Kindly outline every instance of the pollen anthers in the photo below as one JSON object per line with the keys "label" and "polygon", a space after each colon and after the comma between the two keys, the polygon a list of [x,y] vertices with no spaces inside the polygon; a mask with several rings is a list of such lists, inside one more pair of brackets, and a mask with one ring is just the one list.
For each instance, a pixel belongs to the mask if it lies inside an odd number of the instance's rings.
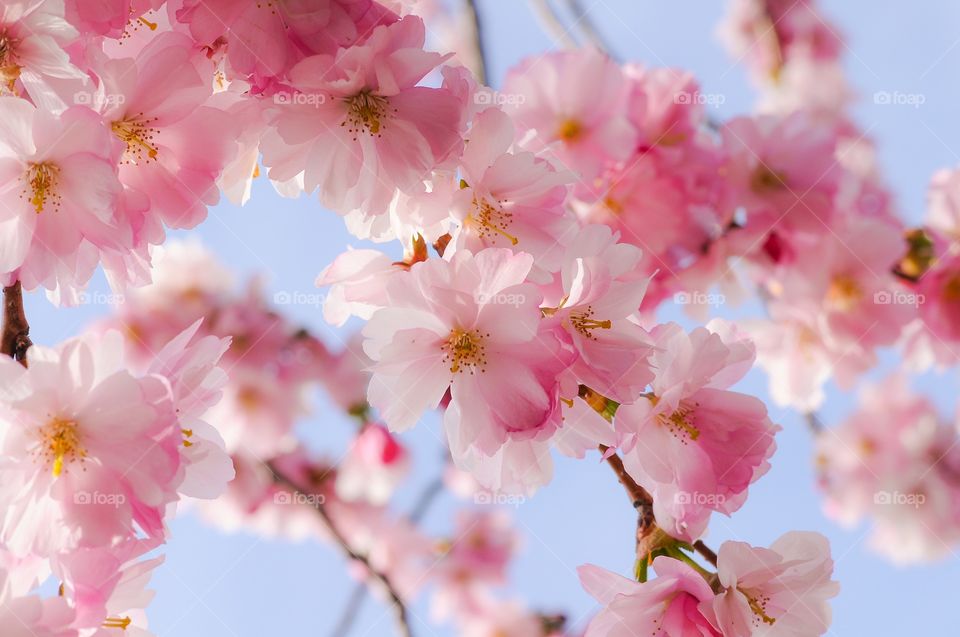
{"label": "pollen anthers", "polygon": [[56,417],[47,422],[40,430],[40,445],[37,452],[44,463],[51,463],[53,477],[59,477],[68,464],[78,460],[82,461],[86,456],[86,452],[81,443],[78,427],[75,421],[65,418]]}
{"label": "pollen anthers", "polygon": [[102,625],[103,628],[114,628],[122,630],[126,630],[132,622],[131,618],[128,615],[123,617],[110,617],[105,620]]}
{"label": "pollen anthers", "polygon": [[776,622],[776,618],[770,617],[767,613],[767,605],[770,601],[770,597],[762,594],[753,594],[742,589],[738,589],[746,596],[750,608],[754,615],[754,625],[759,627],[761,622],[772,626]]}
{"label": "pollen anthers", "polygon": [[574,142],[582,136],[584,131],[583,126],[579,120],[573,118],[569,118],[560,123],[557,132],[557,136],[565,142]]}
{"label": "pollen anthers", "polygon": [[50,204],[59,209],[61,201],[60,197],[56,190],[58,179],[59,169],[56,165],[49,162],[40,162],[38,163],[29,163],[24,177],[25,185],[20,197],[27,196],[36,213],[40,214]]}
{"label": "pollen anthers", "polygon": [[496,241],[497,236],[502,236],[509,240],[513,246],[520,242],[517,237],[507,232],[513,222],[513,213],[502,208],[507,200],[500,200],[493,203],[484,198],[479,198],[475,196],[473,200],[474,213],[467,217],[466,224],[474,226],[480,239]]}
{"label": "pollen anthers", "polygon": [[192,429],[183,428],[181,431],[184,438],[182,443],[185,448],[193,447],[194,443],[190,439],[193,437],[194,433]]}
{"label": "pollen anthers", "polygon": [[597,320],[594,316],[594,311],[593,307],[588,305],[586,308],[571,312],[569,316],[569,320],[574,329],[585,337],[593,340],[597,340],[592,331],[596,329],[609,329],[613,326],[610,320]]}
{"label": "pollen anthers", "polygon": [[5,30],[0,33],[0,80],[9,90],[13,90],[14,84],[20,75],[21,67],[16,61],[16,49],[18,41],[11,37]]}
{"label": "pollen anthers", "polygon": [[486,354],[484,342],[485,338],[489,337],[489,333],[484,334],[476,330],[465,330],[454,328],[445,342],[441,345],[441,349],[444,353],[443,361],[450,364],[450,373],[462,373],[467,370],[474,375],[478,369],[481,373],[486,371]]}
{"label": "pollen anthers", "polygon": [[827,298],[831,305],[841,310],[846,311],[854,309],[863,296],[863,292],[860,285],[855,278],[848,275],[837,275],[832,280],[827,292]]}
{"label": "pollen anthers", "polygon": [[[665,427],[679,440],[684,444],[698,439],[701,432],[691,421],[690,415],[693,411],[692,407],[688,405],[680,404],[676,410],[670,413],[660,413],[656,415],[656,420],[658,424]],[[652,393],[645,396],[655,407],[660,399]]]}
{"label": "pollen anthers", "polygon": [[122,141],[126,143],[126,149],[124,156],[124,163],[135,164],[155,160],[159,152],[154,141],[154,137],[159,131],[149,125],[155,120],[149,118],[145,118],[143,112],[133,116],[129,116],[111,123],[111,131]]}
{"label": "pollen anthers", "polygon": [[397,109],[391,108],[388,98],[374,94],[369,91],[362,91],[356,95],[346,99],[347,107],[347,118],[340,126],[346,126],[355,141],[359,134],[366,133],[371,136],[381,137],[386,121]]}

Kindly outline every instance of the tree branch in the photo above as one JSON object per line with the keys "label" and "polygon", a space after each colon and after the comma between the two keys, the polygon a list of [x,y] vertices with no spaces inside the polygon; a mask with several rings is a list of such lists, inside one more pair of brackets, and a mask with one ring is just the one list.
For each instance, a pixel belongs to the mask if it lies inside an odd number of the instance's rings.
{"label": "tree branch", "polygon": [[474,69],[480,83],[484,85],[488,84],[487,60],[485,48],[483,40],[483,27],[481,19],[478,12],[476,0],[464,0],[465,9],[472,25],[473,31],[473,40],[478,68]]}
{"label": "tree branch", "polygon": [[615,60],[619,60],[618,56],[613,53],[611,47],[607,42],[593,21],[589,16],[588,12],[583,6],[581,0],[566,0],[567,6],[574,19],[574,23],[586,39],[589,42],[600,51],[605,53]]}
{"label": "tree branch", "polygon": [[2,337],[0,337],[0,352],[9,356],[27,367],[26,353],[32,343],[29,337],[30,327],[24,311],[21,283],[19,281],[10,286],[3,288],[3,320]]}
{"label": "tree branch", "polygon": [[[387,575],[375,569],[371,564],[368,557],[357,552],[351,547],[347,539],[338,529],[322,501],[316,504],[315,508],[336,543],[348,558],[361,564],[365,567],[372,579],[380,584],[386,592],[388,596],[395,615],[397,631],[401,637],[413,637],[405,604]],[[278,469],[271,461],[265,463],[277,482],[291,489],[296,493],[303,495],[315,495],[310,493],[305,494],[298,484],[291,478]]]}
{"label": "tree branch", "polygon": [[717,554],[711,549],[701,540],[697,540],[693,545],[694,550],[707,560],[712,566],[717,567]]}
{"label": "tree branch", "polygon": [[[359,582],[352,592],[330,637],[344,637],[349,633],[356,618],[366,598],[367,588],[363,582]],[[443,475],[437,477],[427,485],[420,495],[408,516],[411,523],[416,524],[420,522],[429,510],[438,495],[442,493],[444,488]]]}

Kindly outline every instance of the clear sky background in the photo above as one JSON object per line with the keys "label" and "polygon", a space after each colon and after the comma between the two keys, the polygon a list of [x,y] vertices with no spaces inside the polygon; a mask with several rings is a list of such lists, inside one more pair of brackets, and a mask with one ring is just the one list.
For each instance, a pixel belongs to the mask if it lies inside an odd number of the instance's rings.
{"label": "clear sky background", "polygon": [[[956,124],[960,91],[960,3],[949,0],[917,2],[877,2],[873,0],[823,0],[820,4],[847,37],[846,69],[861,98],[855,110],[859,124],[878,142],[882,165],[904,218],[916,223],[924,213],[926,185],[935,169],[960,164],[960,127]],[[261,637],[265,635],[327,636],[353,586],[335,549],[313,542],[296,544],[266,540],[247,534],[224,535],[187,514],[173,522],[166,563],[152,580],[158,595],[150,610],[152,629],[162,637]],[[866,541],[868,527],[842,529],[824,517],[814,483],[810,436],[798,415],[773,408],[772,417],[784,427],[771,471],[753,487],[746,505],[731,518],[715,516],[707,542],[715,547],[728,538],[766,545],[790,529],[816,530],[830,537],[842,591],[835,603],[831,636],[958,634],[952,605],[960,578],[960,558],[956,555],[932,565],[896,568],[869,551]],[[581,462],[558,460],[555,481],[515,510],[516,525],[523,537],[523,549],[512,569],[512,587],[504,593],[524,600],[535,609],[565,613],[581,628],[596,607],[577,582],[575,567],[589,561],[627,575],[632,567],[635,516],[609,469],[593,457]],[[271,292],[313,292],[313,279],[352,239],[337,216],[322,209],[314,199],[282,200],[262,178],[255,186],[253,200],[243,210],[226,203],[216,207],[195,234],[240,274],[264,274]],[[655,66],[675,66],[694,71],[705,91],[726,97],[716,114],[724,118],[749,111],[754,99],[742,68],[729,59],[713,35],[724,3],[701,0],[582,0],[619,57]],[[479,0],[495,87],[510,65],[554,47],[523,0]],[[77,333],[87,322],[110,309],[96,303],[71,310],[54,310],[40,294],[27,298],[35,342],[49,345]],[[415,473],[397,500],[398,511],[407,509],[421,489],[437,474],[440,451],[438,422],[433,417],[402,437],[418,458]],[[349,439],[350,424],[319,396],[314,417],[301,425],[306,437],[320,449],[337,455]],[[955,372],[918,379],[916,385],[932,395],[945,414],[954,414],[958,383]],[[352,635],[378,637],[393,634],[389,612],[381,603],[368,601]],[[464,505],[445,495],[427,517],[426,526],[433,533],[449,533],[455,509]],[[286,306],[294,317],[334,344],[344,335],[325,327],[318,307]],[[853,407],[852,397],[832,391],[822,420],[833,424]],[[925,102],[919,106],[876,104],[872,96],[878,91],[922,94]],[[418,620],[429,616],[424,602],[412,607],[415,634],[421,636],[453,634]],[[739,388],[766,399],[766,378],[758,369]],[[750,306],[724,312],[757,316],[759,308]]]}

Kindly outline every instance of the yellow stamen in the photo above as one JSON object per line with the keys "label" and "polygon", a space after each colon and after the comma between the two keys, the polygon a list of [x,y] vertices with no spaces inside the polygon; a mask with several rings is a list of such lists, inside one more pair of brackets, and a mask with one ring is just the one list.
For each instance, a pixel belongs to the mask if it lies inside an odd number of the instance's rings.
{"label": "yellow stamen", "polygon": [[861,288],[858,282],[852,277],[848,275],[837,275],[833,279],[827,292],[827,298],[831,305],[841,310],[846,311],[854,309],[863,296]]}
{"label": "yellow stamen", "polygon": [[148,126],[151,120],[143,118],[141,113],[139,116],[116,121],[111,124],[111,130],[119,139],[125,142],[127,146],[125,155],[128,163],[139,163],[142,159],[145,150],[148,161],[157,158],[158,150],[152,143],[157,130]]}
{"label": "yellow stamen", "polygon": [[86,453],[81,444],[76,422],[61,418],[55,418],[41,428],[41,445],[39,452],[46,461],[52,461],[52,475],[57,478],[62,474],[66,463],[77,459],[81,460],[86,457]]}
{"label": "yellow stamen", "polygon": [[113,618],[107,618],[102,625],[103,628],[115,628],[125,630],[129,627],[132,622],[131,618],[127,616],[123,617]]}
{"label": "yellow stamen", "polygon": [[462,373],[465,369],[469,369],[470,373],[474,374],[478,367],[481,372],[485,372],[486,364],[485,347],[483,343],[484,338],[490,334],[485,335],[475,330],[466,331],[454,327],[445,343],[441,344],[441,349],[444,353],[444,362],[450,362],[450,373]]}
{"label": "yellow stamen", "polygon": [[597,329],[609,329],[613,326],[610,320],[597,320],[593,318],[594,311],[592,306],[587,306],[585,309],[571,313],[569,317],[570,322],[575,329],[584,336],[591,339],[596,340],[596,338],[591,331]]}
{"label": "yellow stamen", "polygon": [[59,170],[55,164],[45,163],[30,163],[25,178],[28,186],[31,204],[37,214],[41,213],[49,201],[53,201],[55,207],[59,205],[59,197],[56,192],[57,178]]}
{"label": "yellow stamen", "polygon": [[[657,414],[656,419],[658,423],[666,427],[679,439],[686,444],[686,439],[696,441],[701,433],[699,429],[691,423],[689,417],[692,410],[689,406],[680,405],[677,410],[669,414]],[[644,395],[655,407],[659,401],[659,397],[651,393]]]}
{"label": "yellow stamen", "polygon": [[477,214],[468,215],[465,221],[466,224],[475,226],[480,238],[495,241],[497,235],[505,237],[515,246],[519,243],[519,238],[507,232],[512,223],[513,214],[503,209],[500,204],[506,202],[499,202],[493,205],[485,199],[478,199],[474,197],[473,204]]}
{"label": "yellow stamen", "polygon": [[193,436],[193,429],[182,429],[182,433],[184,437],[183,446],[189,448],[195,443],[187,439]]}
{"label": "yellow stamen", "polygon": [[384,121],[391,113],[388,98],[373,94],[368,91],[363,91],[358,94],[346,100],[348,108],[347,118],[340,126],[349,126],[348,131],[354,135],[354,140],[358,139],[357,134],[365,131],[369,134],[379,136],[384,125]]}
{"label": "yellow stamen", "polygon": [[557,131],[557,136],[564,141],[569,143],[575,141],[581,137],[583,133],[583,126],[579,121],[573,118],[568,118],[562,122]]}
{"label": "yellow stamen", "polygon": [[769,598],[760,596],[755,597],[744,592],[744,594],[748,601],[749,606],[753,613],[765,623],[772,626],[776,621],[776,619],[771,617],[766,614],[766,604],[769,600]]}

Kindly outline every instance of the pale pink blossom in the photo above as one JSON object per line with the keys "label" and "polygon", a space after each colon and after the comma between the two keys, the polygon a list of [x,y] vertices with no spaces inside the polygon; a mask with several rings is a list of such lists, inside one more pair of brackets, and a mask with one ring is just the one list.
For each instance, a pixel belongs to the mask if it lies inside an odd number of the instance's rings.
{"label": "pale pink blossom", "polygon": [[721,633],[714,626],[716,620],[709,605],[714,593],[703,577],[686,564],[668,557],[660,556],[652,562],[658,576],[649,582],[639,583],[593,565],[583,565],[578,568],[581,584],[602,606],[600,612],[592,619],[585,632],[584,637],[634,637],[638,635],[654,635],[666,637],[720,637]]}
{"label": "pale pink blossom", "polygon": [[396,189],[410,189],[429,176],[435,166],[460,150],[460,101],[449,89],[417,86],[422,78],[444,60],[444,56],[423,51],[424,25],[417,17],[409,16],[392,25],[377,27],[363,44],[339,51],[336,56],[320,55],[304,59],[291,70],[291,83],[298,90],[277,103],[275,120],[261,147],[271,179],[286,181],[302,174],[304,191],[311,192],[318,188],[322,204],[344,215],[357,208],[386,209]]}
{"label": "pale pink blossom", "polygon": [[137,378],[122,368],[122,340],[114,331],[98,338],[68,341],[54,350],[34,345],[29,351],[29,370],[7,358],[0,357],[3,397],[1,425],[0,475],[7,486],[2,495],[5,512],[0,528],[0,537],[15,554],[56,552],[72,548],[104,546],[134,533],[134,525],[151,537],[163,536],[165,508],[177,499],[176,489],[183,477],[179,449],[183,441],[167,386],[158,376]]}
{"label": "pale pink blossom", "polygon": [[549,156],[557,158],[564,167],[577,171],[584,180],[594,179],[608,162],[626,160],[637,144],[637,135],[627,116],[628,84],[619,66],[606,55],[593,48],[574,51],[555,52],[529,58],[508,72],[502,92],[511,98],[505,106],[515,121],[521,138],[526,139],[531,150],[550,149]]}
{"label": "pale pink blossom", "polygon": [[659,525],[670,535],[687,540],[695,539],[705,530],[711,510],[730,514],[741,507],[747,496],[747,488],[770,468],[768,461],[775,449],[774,435],[778,428],[770,422],[765,405],[756,398],[726,389],[746,372],[753,360],[753,347],[738,334],[725,330],[719,333],[700,327],[687,334],[676,323],[657,326],[652,332],[654,349],[649,361],[656,374],[649,394],[634,404],[621,406],[616,413],[615,426],[622,439],[623,461],[629,473],[653,495],[655,516]]}
{"label": "pale pink blossom", "polygon": [[74,614],[66,599],[59,597],[45,599],[35,595],[11,595],[7,583],[9,573],[0,568],[0,623],[3,627],[5,637],[78,637],[78,633],[73,626]]}
{"label": "pale pink blossom", "polygon": [[384,505],[409,472],[411,463],[408,452],[384,426],[374,423],[364,426],[351,444],[346,456],[339,464],[336,479],[336,491],[339,498],[348,501],[364,501],[374,505]]}
{"label": "pale pink blossom", "polygon": [[721,545],[718,552],[717,574],[722,590],[712,602],[717,624],[724,635],[784,637],[803,637],[823,635],[829,630],[831,611],[828,600],[839,593],[839,584],[831,579],[834,566],[827,539],[818,533],[793,531],[781,536],[768,548],[755,547],[743,542],[728,541]]}
{"label": "pale pink blossom", "polygon": [[117,215],[121,190],[116,163],[121,144],[113,138],[104,122],[94,111],[82,106],[73,107],[58,115],[36,108],[23,99],[4,97],[0,99],[0,112],[6,131],[0,142],[0,190],[6,202],[0,208],[0,278],[8,284],[19,279],[27,290],[43,286],[49,290],[84,286],[98,262],[98,248],[123,249],[132,246],[133,232],[126,220]]}

